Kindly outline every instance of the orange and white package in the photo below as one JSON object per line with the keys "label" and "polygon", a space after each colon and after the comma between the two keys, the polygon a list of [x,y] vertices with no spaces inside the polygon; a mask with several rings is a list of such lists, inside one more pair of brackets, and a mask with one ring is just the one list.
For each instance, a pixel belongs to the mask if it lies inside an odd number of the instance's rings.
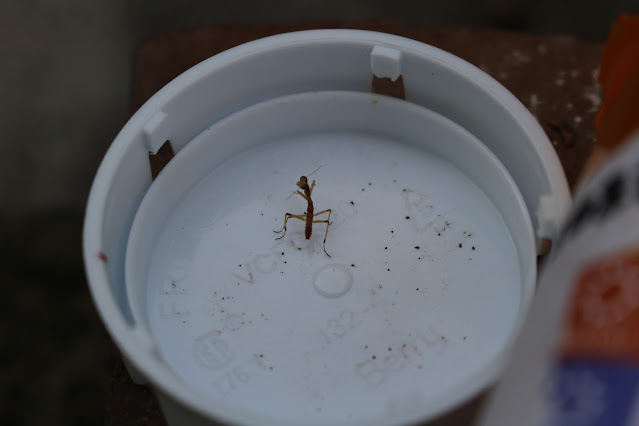
{"label": "orange and white package", "polygon": [[526,321],[513,347],[509,364],[477,423],[482,426],[519,425],[526,426],[624,426],[639,425],[639,16],[622,15],[615,24],[605,47],[599,78],[604,94],[603,104],[597,119],[599,143],[587,167],[587,176],[575,197],[574,204],[541,274],[537,293]]}

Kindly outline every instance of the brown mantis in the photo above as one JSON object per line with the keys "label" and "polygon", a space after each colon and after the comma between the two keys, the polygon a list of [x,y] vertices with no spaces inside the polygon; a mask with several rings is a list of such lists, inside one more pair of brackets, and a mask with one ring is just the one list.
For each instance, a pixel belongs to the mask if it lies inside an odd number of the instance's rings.
{"label": "brown mantis", "polygon": [[[325,246],[329,226],[331,225],[330,218],[332,211],[331,209],[323,210],[317,213],[314,213],[314,207],[311,195],[315,185],[315,180],[309,187],[307,177],[302,175],[296,185],[304,192],[297,190],[296,193],[303,197],[308,202],[307,211],[303,214],[297,215],[289,213],[285,213],[285,220],[283,228],[278,231],[273,231],[276,233],[284,232],[281,236],[275,239],[280,239],[284,238],[287,229],[286,226],[289,218],[294,218],[306,222],[305,229],[305,236],[307,240],[311,238],[313,223],[326,223],[326,230],[323,245],[324,253],[330,258]],[[321,215],[328,212],[328,218],[325,220],[314,220],[314,217]]]}

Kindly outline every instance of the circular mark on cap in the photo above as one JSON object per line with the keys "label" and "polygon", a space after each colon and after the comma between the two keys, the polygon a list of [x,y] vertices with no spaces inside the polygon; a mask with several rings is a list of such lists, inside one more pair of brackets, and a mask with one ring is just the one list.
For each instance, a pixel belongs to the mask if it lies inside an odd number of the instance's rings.
{"label": "circular mark on cap", "polygon": [[352,273],[343,265],[335,263],[323,265],[313,276],[313,283],[316,290],[323,296],[332,298],[340,296],[344,294],[351,288],[353,280]]}

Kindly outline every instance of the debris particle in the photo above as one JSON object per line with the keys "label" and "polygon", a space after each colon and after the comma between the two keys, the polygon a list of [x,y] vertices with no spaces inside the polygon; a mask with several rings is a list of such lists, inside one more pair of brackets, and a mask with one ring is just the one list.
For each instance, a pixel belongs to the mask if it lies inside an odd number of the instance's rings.
{"label": "debris particle", "polygon": [[472,250],[475,250],[475,246],[472,246]]}
{"label": "debris particle", "polygon": [[567,147],[572,147],[574,144],[574,131],[573,127],[566,122],[559,123],[550,121],[543,122],[546,132],[551,139],[553,143],[561,143]]}
{"label": "debris particle", "polygon": [[373,354],[372,359],[376,359],[376,355],[374,355]]}
{"label": "debris particle", "polygon": [[583,97],[591,102],[592,106],[590,110],[587,112],[595,111],[600,107],[601,103],[602,102],[601,97],[597,91],[596,93],[593,89],[593,91],[589,91],[585,93],[584,93]]}
{"label": "debris particle", "polygon": [[420,246],[415,246],[415,249],[420,249]]}
{"label": "debris particle", "polygon": [[462,248],[462,243],[459,243],[459,248]]}
{"label": "debris particle", "polygon": [[410,219],[410,216],[405,216],[405,217],[407,220]]}
{"label": "debris particle", "polygon": [[513,50],[512,55],[513,60],[513,64],[517,66],[526,63],[530,62],[530,57],[522,53],[521,51],[517,50]]}
{"label": "debris particle", "polygon": [[541,102],[538,97],[536,93],[532,93],[529,97],[529,107],[534,110],[534,109],[538,109],[537,108]]}
{"label": "debris particle", "polygon": [[356,204],[352,201],[349,202],[353,205],[354,205]]}

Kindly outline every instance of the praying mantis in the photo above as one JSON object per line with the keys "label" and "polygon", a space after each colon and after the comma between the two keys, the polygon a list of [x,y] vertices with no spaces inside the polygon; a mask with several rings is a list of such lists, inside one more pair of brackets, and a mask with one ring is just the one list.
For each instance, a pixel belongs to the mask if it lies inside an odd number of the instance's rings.
{"label": "praying mantis", "polygon": [[[330,218],[332,211],[331,209],[326,209],[314,214],[314,205],[311,197],[315,184],[315,179],[309,187],[307,176],[301,176],[297,184],[300,190],[295,191],[308,202],[306,213],[302,214],[285,213],[284,227],[278,231],[273,231],[280,234],[283,230],[283,235],[275,239],[281,239],[285,236],[287,228],[286,228],[288,219],[292,218],[305,221],[305,236],[307,240],[311,238],[313,223],[326,223],[326,229],[323,244],[324,253],[330,258],[331,257],[326,250],[326,242],[329,226],[331,225]],[[314,218],[325,213],[329,213],[326,220],[314,220]]]}

